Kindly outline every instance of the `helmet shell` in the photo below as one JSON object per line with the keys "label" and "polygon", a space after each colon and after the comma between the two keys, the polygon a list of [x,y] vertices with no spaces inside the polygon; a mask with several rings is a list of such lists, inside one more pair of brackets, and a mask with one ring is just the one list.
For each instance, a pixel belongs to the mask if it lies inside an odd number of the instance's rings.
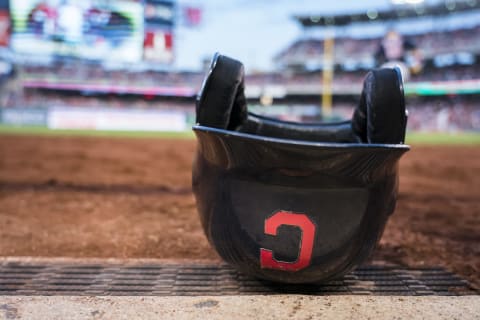
{"label": "helmet shell", "polygon": [[209,241],[223,259],[244,273],[268,280],[289,283],[312,283],[325,281],[343,275],[364,261],[370,255],[380,238],[389,215],[394,211],[398,187],[398,161],[410,146],[399,144],[320,143],[295,140],[272,138],[196,125],[194,129],[198,142],[193,168],[193,189],[202,226]]}

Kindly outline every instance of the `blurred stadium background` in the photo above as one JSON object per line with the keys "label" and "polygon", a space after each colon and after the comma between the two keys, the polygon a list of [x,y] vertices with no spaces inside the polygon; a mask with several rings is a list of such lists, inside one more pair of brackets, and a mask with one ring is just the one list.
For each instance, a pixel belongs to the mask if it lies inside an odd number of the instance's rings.
{"label": "blurred stadium background", "polygon": [[[167,0],[125,0],[111,1],[37,0],[11,1],[1,0],[0,5],[0,115],[2,131],[20,127],[77,130],[172,132],[187,132],[194,120],[194,100],[206,70],[181,70],[175,66],[179,30],[207,24],[205,8],[198,4],[193,5]],[[368,8],[362,11],[326,15],[313,12],[309,15],[290,15],[302,29],[301,36],[285,47],[279,47],[272,59],[274,70],[249,70],[246,81],[248,99],[252,109],[259,113],[294,121],[309,121],[342,119],[350,116],[359,97],[363,77],[367,70],[384,65],[399,65],[404,72],[410,132],[467,133],[477,135],[480,131],[480,6],[479,0],[424,2],[420,0],[401,1],[395,0],[385,9]],[[205,68],[209,57],[203,57]]]}
{"label": "blurred stadium background", "polygon": [[[293,121],[332,121],[349,117],[359,99],[364,75],[372,68],[397,65],[403,70],[409,115],[407,143],[427,142],[416,146],[400,161],[401,185],[396,213],[391,217],[373,260],[409,267],[440,266],[459,274],[480,289],[479,229],[480,213],[480,161],[480,0],[395,0],[343,1],[341,11],[329,10],[307,11],[305,3],[321,8],[325,1],[165,0],[0,0],[0,209],[0,262],[18,257],[129,258],[186,259],[193,263],[200,258],[215,264],[219,259],[208,243],[201,228],[192,191],[191,166],[196,146],[191,129],[195,116],[195,96],[201,85],[212,54],[217,49],[245,62],[248,103],[255,112]],[[0,281],[0,295],[21,292],[23,280],[13,279],[15,284]],[[252,34],[260,20],[272,24],[268,30],[258,30],[259,46]],[[448,143],[475,143],[471,146],[430,146],[431,142]],[[240,14],[240,8],[244,15],[231,23],[240,29],[230,36],[233,29],[227,22]],[[280,5],[290,22],[287,27],[278,16]],[[258,61],[268,52],[271,64],[265,68]],[[221,31],[225,33],[213,41],[207,30]],[[124,136],[157,137],[161,139],[123,139]],[[185,57],[195,59],[187,68],[180,63]],[[209,50],[193,50],[201,41]],[[222,47],[229,37],[235,46]],[[344,11],[347,2],[354,6]],[[252,43],[243,42],[251,36]]]}

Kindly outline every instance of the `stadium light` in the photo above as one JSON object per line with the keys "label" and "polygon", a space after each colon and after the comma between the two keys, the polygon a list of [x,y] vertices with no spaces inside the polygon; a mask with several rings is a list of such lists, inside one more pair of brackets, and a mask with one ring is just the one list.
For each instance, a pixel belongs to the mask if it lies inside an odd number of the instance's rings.
{"label": "stadium light", "polygon": [[425,10],[426,11],[424,6],[415,6],[415,8],[414,9],[417,14],[417,15],[421,15],[425,14]]}
{"label": "stadium light", "polygon": [[456,3],[453,1],[446,1],[445,3],[445,7],[450,11],[454,10],[456,7]]}
{"label": "stadium light", "polygon": [[477,0],[468,0],[467,3],[469,6],[473,7],[477,4]]}
{"label": "stadium light", "polygon": [[396,5],[413,4],[419,4],[424,2],[424,0],[391,0],[392,3]]}
{"label": "stadium light", "polygon": [[378,11],[374,10],[368,10],[366,14],[369,19],[372,20],[376,19],[378,16]]}

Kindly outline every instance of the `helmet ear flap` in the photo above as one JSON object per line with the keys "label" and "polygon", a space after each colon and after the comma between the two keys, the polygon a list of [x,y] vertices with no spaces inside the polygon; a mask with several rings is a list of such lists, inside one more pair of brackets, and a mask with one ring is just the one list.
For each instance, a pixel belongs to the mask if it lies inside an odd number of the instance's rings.
{"label": "helmet ear flap", "polygon": [[234,129],[243,123],[247,116],[247,108],[244,90],[244,69],[243,64],[238,61],[216,53],[213,58],[209,71],[205,79],[196,101],[196,123],[200,125],[222,129]]}
{"label": "helmet ear flap", "polygon": [[370,71],[365,78],[359,104],[355,110],[352,119],[352,130],[360,142],[370,143],[391,144],[404,143],[407,118],[406,114],[403,83],[400,71],[397,69],[389,69],[385,68]]}

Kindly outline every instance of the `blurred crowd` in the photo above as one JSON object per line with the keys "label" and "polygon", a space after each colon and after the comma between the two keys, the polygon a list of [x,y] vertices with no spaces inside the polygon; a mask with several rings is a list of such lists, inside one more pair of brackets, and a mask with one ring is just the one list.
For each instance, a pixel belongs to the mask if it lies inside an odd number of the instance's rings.
{"label": "blurred crowd", "polygon": [[[437,56],[457,52],[467,52],[480,53],[480,24],[470,29],[461,29],[446,31],[445,30],[425,33],[415,35],[405,36],[406,40],[420,50],[425,59],[432,59]],[[382,37],[372,38],[360,38],[343,37],[335,39],[335,64],[344,65],[349,61],[353,61],[371,63],[376,63],[372,59],[374,54],[378,49],[382,41]],[[300,39],[278,54],[275,58],[276,63],[281,66],[297,65],[308,64],[308,61],[321,61],[324,53],[324,41],[321,39]]]}
{"label": "blurred crowd", "polygon": [[[408,130],[415,131],[438,132],[475,131],[480,131],[480,97],[471,95],[469,96],[443,96],[432,98],[408,97],[406,102],[409,115],[408,118]],[[356,106],[350,103],[335,103],[333,110],[334,114],[339,118],[350,119]]]}
{"label": "blurred crowd", "polygon": [[[51,83],[69,83],[109,85],[139,87],[185,87],[198,90],[203,82],[204,72],[164,72],[152,71],[132,72],[118,70],[114,71],[105,70],[94,65],[85,65],[81,67],[63,64],[53,67],[25,67],[22,72],[21,81],[28,82],[37,81]],[[246,76],[246,85],[283,85],[322,84],[322,74],[320,70],[313,72],[285,72],[251,73]],[[436,68],[432,66],[426,66],[422,72],[411,76],[410,82],[435,81],[464,80],[480,79],[480,62],[472,65],[456,65],[440,68]],[[334,84],[348,85],[362,82],[367,70],[349,71],[350,72],[338,70],[334,73],[333,80]]]}
{"label": "blurred crowd", "polygon": [[17,107],[28,108],[70,107],[93,108],[99,108],[136,109],[152,109],[175,110],[181,110],[193,112],[193,105],[191,101],[184,101],[184,102],[166,98],[160,99],[152,97],[125,95],[106,94],[100,95],[84,95],[70,91],[70,93],[52,90],[24,90],[20,95],[12,91],[9,95],[2,95],[1,105],[4,107],[13,108]]}
{"label": "blurred crowd", "polygon": [[472,65],[459,65],[441,68],[437,68],[429,67],[424,69],[423,72],[415,75],[412,75],[411,80],[412,82],[421,81],[446,81],[465,80],[480,79],[480,61]]}
{"label": "blurred crowd", "polygon": [[52,66],[22,66],[21,77],[26,81],[38,80],[42,81],[66,83],[80,83],[103,84],[126,85],[140,87],[165,86],[182,86],[194,84],[199,87],[203,78],[203,73],[197,72],[187,72],[183,73],[179,72],[157,71],[148,70],[144,71],[109,70],[101,67],[97,64],[84,63],[76,61],[77,62],[69,62],[57,63]]}
{"label": "blurred crowd", "polygon": [[408,106],[409,113],[408,126],[409,130],[433,132],[432,131],[444,132],[467,131],[480,131],[480,99],[474,96],[456,96],[447,98],[443,97],[425,100],[413,100]]}

